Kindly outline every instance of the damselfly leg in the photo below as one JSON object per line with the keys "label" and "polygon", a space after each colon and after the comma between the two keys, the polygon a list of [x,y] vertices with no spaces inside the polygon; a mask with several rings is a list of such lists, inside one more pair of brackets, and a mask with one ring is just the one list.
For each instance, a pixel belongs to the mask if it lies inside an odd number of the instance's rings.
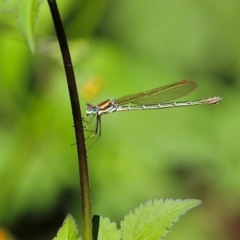
{"label": "damselfly leg", "polygon": [[[85,141],[86,140],[93,137],[97,135],[98,136],[97,138],[99,139],[101,135],[101,117],[100,119],[99,115],[92,115],[89,121],[85,119],[90,116],[88,115],[87,115],[82,118],[82,121],[87,124],[85,125],[84,126],[84,131],[92,133],[89,136],[85,137]],[[88,129],[90,125],[95,121],[93,120],[97,121],[95,123],[94,129]]]}

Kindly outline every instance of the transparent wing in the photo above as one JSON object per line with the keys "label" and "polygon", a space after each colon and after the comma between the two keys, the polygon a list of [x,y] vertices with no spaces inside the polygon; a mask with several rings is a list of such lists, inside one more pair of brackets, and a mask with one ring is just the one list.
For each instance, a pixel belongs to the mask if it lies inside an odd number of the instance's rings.
{"label": "transparent wing", "polygon": [[182,80],[182,81],[175,83],[174,83],[161,87],[147,91],[135,94],[128,95],[114,100],[114,101],[120,105],[128,104],[129,103],[143,105],[148,105],[162,103],[168,102],[182,97],[187,95],[193,91],[197,88],[197,84],[195,82],[186,80]]}

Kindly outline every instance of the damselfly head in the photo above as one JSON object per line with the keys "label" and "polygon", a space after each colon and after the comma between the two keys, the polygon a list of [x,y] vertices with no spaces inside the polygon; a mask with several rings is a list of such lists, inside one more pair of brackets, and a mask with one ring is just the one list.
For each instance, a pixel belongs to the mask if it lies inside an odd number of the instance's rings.
{"label": "damselfly head", "polygon": [[88,115],[93,114],[97,114],[98,112],[98,107],[96,106],[90,105],[92,104],[87,103],[86,106],[86,112]]}

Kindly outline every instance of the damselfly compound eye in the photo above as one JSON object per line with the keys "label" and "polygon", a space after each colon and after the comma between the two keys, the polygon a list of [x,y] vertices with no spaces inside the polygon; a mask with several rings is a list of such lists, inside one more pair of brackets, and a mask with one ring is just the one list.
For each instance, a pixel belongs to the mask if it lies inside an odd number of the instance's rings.
{"label": "damselfly compound eye", "polygon": [[87,105],[86,103],[86,112],[88,115],[93,114],[97,114],[98,110],[98,107],[96,106],[94,106],[88,103]]}

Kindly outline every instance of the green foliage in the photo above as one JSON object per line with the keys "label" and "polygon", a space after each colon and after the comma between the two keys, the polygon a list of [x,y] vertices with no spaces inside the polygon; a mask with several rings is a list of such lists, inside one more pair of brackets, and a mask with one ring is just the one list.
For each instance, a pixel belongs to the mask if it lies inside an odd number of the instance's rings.
{"label": "green foliage", "polygon": [[[140,205],[139,207],[129,213],[120,224],[121,228],[118,230],[115,222],[110,222],[110,219],[100,217],[100,223],[98,235],[98,240],[118,240],[122,239],[127,240],[157,240],[165,237],[172,232],[172,229],[175,224],[186,212],[195,207],[201,204],[201,201],[197,200],[190,199],[186,200],[161,199],[157,199],[153,201],[152,200]],[[62,227],[58,232],[57,236],[52,240],[75,240],[77,236],[77,230],[75,222],[71,215],[68,215],[65,220]]]}
{"label": "green foliage", "polygon": [[14,12],[15,15],[18,23],[23,33],[32,52],[34,52],[34,44],[35,38],[34,40],[35,35],[37,18],[40,4],[41,2],[42,4],[43,0],[2,0],[0,7],[0,11],[5,12]]}
{"label": "green foliage", "polygon": [[100,224],[98,236],[98,240],[120,240],[121,238],[121,234],[119,230],[117,228],[116,223],[110,222],[110,219],[106,218],[104,218],[100,217]]}
{"label": "green foliage", "polygon": [[155,240],[166,237],[170,233],[173,226],[180,218],[184,214],[191,209],[201,204],[201,201],[197,200],[176,200],[168,199],[164,200],[160,198],[159,200],[149,201],[137,208],[127,216],[123,219],[125,220],[121,222],[122,239],[127,240]]}
{"label": "green foliage", "polygon": [[82,238],[77,238],[78,231],[77,228],[74,218],[69,214],[65,219],[63,223],[63,225],[59,230],[56,237],[55,236],[53,240],[79,240]]}

